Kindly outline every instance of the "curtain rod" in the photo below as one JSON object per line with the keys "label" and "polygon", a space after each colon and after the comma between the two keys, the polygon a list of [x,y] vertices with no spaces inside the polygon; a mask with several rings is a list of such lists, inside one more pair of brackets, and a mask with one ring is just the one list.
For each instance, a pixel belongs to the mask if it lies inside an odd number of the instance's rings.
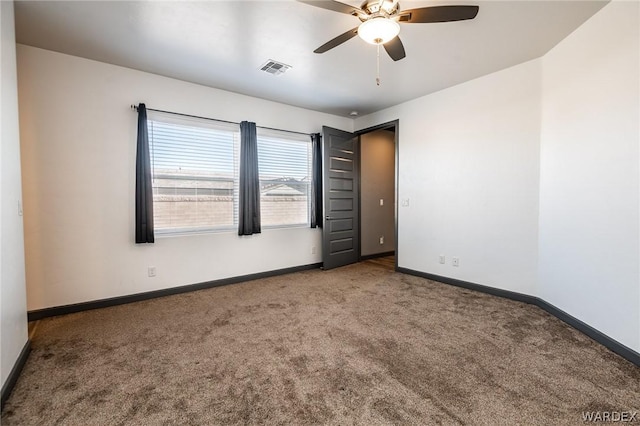
{"label": "curtain rod", "polygon": [[[174,112],[168,111],[149,108],[146,108],[146,110],[151,111],[170,114],[188,117],[220,122],[231,124],[235,124],[239,125],[241,123],[230,121],[205,117]],[[256,126],[256,127],[267,130],[271,130],[297,134],[310,136],[312,134],[306,133],[293,131],[274,128],[261,126]],[[130,108],[136,111],[138,110],[138,106],[132,104]]]}

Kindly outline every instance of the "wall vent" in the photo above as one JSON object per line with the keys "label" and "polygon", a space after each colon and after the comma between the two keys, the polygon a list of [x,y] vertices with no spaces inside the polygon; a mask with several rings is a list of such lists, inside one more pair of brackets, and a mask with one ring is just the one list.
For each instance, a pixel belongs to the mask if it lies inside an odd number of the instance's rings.
{"label": "wall vent", "polygon": [[264,71],[273,75],[278,75],[282,74],[292,67],[292,66],[270,59],[262,65],[260,69]]}

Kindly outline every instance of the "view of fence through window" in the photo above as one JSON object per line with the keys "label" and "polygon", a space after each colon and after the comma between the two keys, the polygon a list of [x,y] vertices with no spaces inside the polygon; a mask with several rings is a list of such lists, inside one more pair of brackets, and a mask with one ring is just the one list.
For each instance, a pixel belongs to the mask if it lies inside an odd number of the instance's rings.
{"label": "view of fence through window", "polygon": [[[194,119],[153,112],[148,121],[149,139],[153,175],[154,227],[158,233],[182,232],[233,229],[237,226],[238,204],[240,134],[238,125],[200,119]],[[309,216],[311,152],[308,136],[268,130],[258,132],[258,154],[259,158],[262,222],[263,226],[291,226],[308,224]]]}
{"label": "view of fence through window", "polygon": [[261,217],[263,226],[304,225],[309,223],[309,209],[311,182],[311,145],[309,136],[261,129],[258,128],[258,152],[261,198]]}

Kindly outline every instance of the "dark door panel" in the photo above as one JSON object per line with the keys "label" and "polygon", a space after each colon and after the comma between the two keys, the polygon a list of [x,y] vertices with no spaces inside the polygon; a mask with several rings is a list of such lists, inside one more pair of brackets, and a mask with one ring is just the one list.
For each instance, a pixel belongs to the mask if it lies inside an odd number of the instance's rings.
{"label": "dark door panel", "polygon": [[325,214],[323,230],[323,269],[329,269],[357,262],[359,258],[359,245],[358,179],[357,160],[358,138],[355,134],[323,126],[323,166],[324,210]]}

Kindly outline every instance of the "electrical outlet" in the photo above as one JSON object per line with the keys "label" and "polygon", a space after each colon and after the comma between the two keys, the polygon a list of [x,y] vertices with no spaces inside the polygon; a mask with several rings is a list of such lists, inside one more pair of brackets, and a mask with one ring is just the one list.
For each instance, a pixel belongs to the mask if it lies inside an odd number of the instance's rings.
{"label": "electrical outlet", "polygon": [[316,247],[314,246],[312,246],[311,250],[311,254],[316,254]]}
{"label": "electrical outlet", "polygon": [[384,206],[384,199],[380,199],[380,206]]}
{"label": "electrical outlet", "polygon": [[452,266],[457,267],[459,266],[459,258],[455,257],[453,257],[452,260]]}
{"label": "electrical outlet", "polygon": [[379,244],[382,245],[384,244],[384,236],[381,236],[379,239]]}
{"label": "electrical outlet", "polygon": [[446,262],[446,260],[445,255],[440,255],[439,258],[439,263],[441,264],[445,264]]}
{"label": "electrical outlet", "polygon": [[148,268],[148,277],[155,277],[156,275],[156,268],[155,266],[151,266],[149,267]]}

